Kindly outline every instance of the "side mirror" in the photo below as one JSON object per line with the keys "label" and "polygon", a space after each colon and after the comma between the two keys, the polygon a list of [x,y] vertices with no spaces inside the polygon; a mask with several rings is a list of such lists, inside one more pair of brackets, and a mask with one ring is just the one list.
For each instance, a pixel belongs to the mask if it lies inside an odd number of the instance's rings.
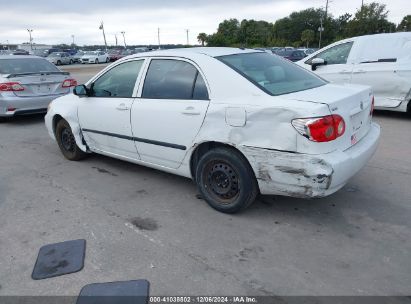
{"label": "side mirror", "polygon": [[80,97],[84,97],[88,96],[88,90],[85,85],[78,85],[74,88],[73,93],[73,94]]}
{"label": "side mirror", "polygon": [[311,62],[311,67],[312,71],[315,71],[316,70],[318,66],[325,65],[328,63],[323,59],[321,58],[314,58]]}

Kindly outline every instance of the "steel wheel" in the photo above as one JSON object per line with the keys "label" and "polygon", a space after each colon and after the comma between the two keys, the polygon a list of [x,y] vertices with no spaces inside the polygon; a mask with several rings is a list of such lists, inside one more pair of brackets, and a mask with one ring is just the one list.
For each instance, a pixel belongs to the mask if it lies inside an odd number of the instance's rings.
{"label": "steel wheel", "polygon": [[74,152],[75,150],[76,144],[75,139],[72,133],[68,128],[64,128],[61,133],[61,143],[63,148],[68,152]]}
{"label": "steel wheel", "polygon": [[238,183],[239,183],[239,177],[236,171],[226,162],[217,160],[212,162],[208,163],[204,171],[204,181],[206,181],[206,188],[211,195],[222,204],[231,204],[238,196],[240,191]]}

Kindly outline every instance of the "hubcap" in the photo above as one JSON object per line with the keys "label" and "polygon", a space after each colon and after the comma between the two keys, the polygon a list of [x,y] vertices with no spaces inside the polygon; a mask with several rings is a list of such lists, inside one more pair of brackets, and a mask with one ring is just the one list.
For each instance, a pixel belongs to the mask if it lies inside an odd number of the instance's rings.
{"label": "hubcap", "polygon": [[205,175],[206,187],[210,194],[218,200],[222,204],[230,204],[236,199],[239,194],[239,181],[238,176],[235,170],[227,163],[223,161],[215,161],[208,164],[205,169]]}
{"label": "hubcap", "polygon": [[63,130],[61,134],[61,143],[64,149],[69,152],[74,152],[75,148],[75,141],[74,137],[72,133],[69,129],[65,128]]}

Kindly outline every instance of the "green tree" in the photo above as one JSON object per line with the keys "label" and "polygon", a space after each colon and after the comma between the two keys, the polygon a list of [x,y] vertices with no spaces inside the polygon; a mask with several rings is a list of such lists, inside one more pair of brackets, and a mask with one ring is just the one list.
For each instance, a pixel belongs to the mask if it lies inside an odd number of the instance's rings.
{"label": "green tree", "polygon": [[404,17],[399,25],[398,24],[397,31],[411,31],[411,15],[408,15]]}
{"label": "green tree", "polygon": [[308,48],[310,43],[315,40],[315,33],[314,31],[310,29],[305,29],[301,34],[301,40],[306,46]]}
{"label": "green tree", "polygon": [[199,33],[197,37],[197,39],[201,44],[203,46],[205,45],[205,41],[206,42],[208,37],[206,33]]}
{"label": "green tree", "polygon": [[395,25],[387,20],[388,11],[385,4],[381,4],[376,2],[371,2],[373,3],[363,5],[356,13],[353,19],[348,22],[347,27],[347,32],[348,36],[356,36],[379,33],[387,32],[391,32],[395,29]]}

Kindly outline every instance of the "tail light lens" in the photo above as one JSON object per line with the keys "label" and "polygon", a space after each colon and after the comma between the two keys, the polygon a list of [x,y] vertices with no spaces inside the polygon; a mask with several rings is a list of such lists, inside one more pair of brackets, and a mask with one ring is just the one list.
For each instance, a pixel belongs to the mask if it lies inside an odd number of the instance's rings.
{"label": "tail light lens", "polygon": [[336,139],[341,136],[345,133],[345,122],[343,118],[339,115],[332,115],[321,117],[315,118],[293,119],[292,124],[297,131],[302,135],[312,141],[317,142],[328,142]]}
{"label": "tail light lens", "polygon": [[62,87],[65,88],[73,87],[77,86],[77,81],[74,79],[67,79],[63,81]]}
{"label": "tail light lens", "polygon": [[370,115],[371,117],[373,114],[375,104],[374,106],[374,100],[375,100],[373,95],[371,106]]}
{"label": "tail light lens", "polygon": [[24,91],[24,88],[20,83],[16,82],[8,82],[6,83],[0,83],[0,92],[11,92],[20,91]]}

